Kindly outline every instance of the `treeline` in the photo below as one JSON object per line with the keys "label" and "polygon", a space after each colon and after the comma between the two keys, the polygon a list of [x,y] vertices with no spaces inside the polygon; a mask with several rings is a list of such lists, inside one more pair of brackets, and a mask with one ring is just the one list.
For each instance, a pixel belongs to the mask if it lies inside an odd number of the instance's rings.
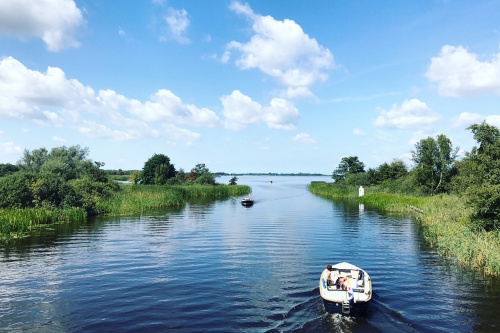
{"label": "treeline", "polygon": [[[49,150],[42,148],[31,151],[25,150],[22,158],[15,164],[0,164],[0,238],[9,239],[13,235],[18,236],[30,230],[35,226],[68,221],[82,221],[88,216],[102,214],[118,214],[134,212],[140,212],[145,209],[156,208],[184,204],[189,197],[200,196],[219,198],[235,195],[247,194],[251,189],[247,186],[216,186],[215,177],[204,164],[198,164],[187,173],[182,169],[176,170],[168,157],[162,154],[154,154],[144,165],[142,170],[131,171],[129,177],[133,185],[121,185],[115,181],[110,180],[110,173],[102,169],[105,163],[93,161],[88,157],[89,149],[78,146],[59,147]],[[236,185],[237,176],[229,180],[229,185]]]}
{"label": "treeline", "polygon": [[468,224],[471,230],[495,231],[500,229],[500,129],[484,122],[470,126],[466,129],[471,131],[477,144],[470,152],[466,152],[462,159],[457,159],[458,147],[453,147],[451,140],[444,135],[439,135],[435,138],[429,137],[418,142],[412,152],[413,168],[408,169],[402,161],[396,160],[389,164],[384,163],[376,168],[365,169],[364,163],[359,160],[357,156],[344,157],[338,167],[334,170],[332,177],[335,181],[335,186],[340,188],[350,186],[373,186],[378,190],[402,195],[423,196],[433,196],[437,194],[452,194],[463,198],[467,206],[471,211]]}

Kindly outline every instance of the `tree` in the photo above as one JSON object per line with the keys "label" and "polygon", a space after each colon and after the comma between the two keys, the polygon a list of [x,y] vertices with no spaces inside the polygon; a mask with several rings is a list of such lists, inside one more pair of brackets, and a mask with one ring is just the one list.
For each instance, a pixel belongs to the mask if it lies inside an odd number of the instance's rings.
{"label": "tree", "polygon": [[464,191],[467,201],[473,209],[471,217],[472,227],[475,229],[482,229],[487,231],[500,229],[500,130],[494,126],[488,125],[485,121],[484,123],[471,125],[467,129],[472,131],[474,135],[474,139],[478,142],[479,146],[473,148],[469,154],[458,164],[458,175],[457,188]]}
{"label": "tree", "polygon": [[443,192],[447,191],[451,176],[453,175],[453,167],[458,151],[458,147],[454,149],[450,140],[443,134],[437,136],[437,139],[430,137],[421,140],[415,145],[415,149],[412,153],[412,159],[415,164],[415,175],[417,183],[423,187],[426,192],[432,195],[438,192]]}
{"label": "tree", "polygon": [[140,172],[138,171],[132,171],[130,174],[129,181],[133,183],[134,184],[138,184],[138,183],[140,180]]}
{"label": "tree", "polygon": [[237,183],[238,177],[235,176],[233,177],[229,180],[229,185],[237,185]]}
{"label": "tree", "polygon": [[[163,184],[170,178],[175,177],[175,170],[174,165],[170,164],[170,159],[166,155],[160,154],[154,154],[144,165],[142,172],[142,184],[147,185],[157,184],[155,181],[159,181],[159,184]],[[161,165],[165,165],[162,168]]]}
{"label": "tree", "polygon": [[202,164],[198,164],[191,170],[194,172],[195,176],[195,178],[197,178],[203,174],[208,173],[210,172],[208,168],[207,168],[205,164],[201,163]]}
{"label": "tree", "polygon": [[332,175],[332,177],[336,182],[345,180],[349,174],[350,175],[365,172],[364,167],[365,167],[364,163],[360,162],[357,156],[353,156],[349,157],[343,157],[339,165],[335,170]]}

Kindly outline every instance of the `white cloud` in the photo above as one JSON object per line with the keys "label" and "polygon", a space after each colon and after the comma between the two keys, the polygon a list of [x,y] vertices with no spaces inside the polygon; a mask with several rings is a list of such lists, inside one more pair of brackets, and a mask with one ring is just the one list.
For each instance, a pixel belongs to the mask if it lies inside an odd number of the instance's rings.
{"label": "white cloud", "polygon": [[148,122],[171,122],[190,125],[196,127],[215,127],[221,124],[218,117],[213,111],[206,108],[198,108],[193,105],[183,103],[181,99],[169,90],[162,89],[151,96],[151,100],[144,103],[134,100],[125,100],[122,102],[129,105],[129,112]]}
{"label": "white cloud", "polygon": [[466,128],[471,125],[475,123],[481,123],[484,119],[484,117],[476,113],[462,112],[459,116],[452,119],[452,127],[455,128]]}
{"label": "white cloud", "polygon": [[80,10],[73,0],[2,0],[0,3],[0,34],[14,36],[22,38],[31,37],[35,37],[42,38],[50,51],[56,52],[67,47],[77,47],[81,44],[74,38],[76,28],[85,23]]}
{"label": "white cloud", "polygon": [[13,142],[0,142],[0,152],[7,154],[17,154],[22,152],[23,151],[20,147],[15,145]]}
{"label": "white cloud", "polygon": [[380,113],[374,123],[374,127],[383,127],[404,129],[434,125],[441,117],[430,109],[426,104],[417,99],[412,99],[410,100],[405,100],[401,106],[394,104],[390,110],[385,110],[381,108],[376,108]]}
{"label": "white cloud", "polygon": [[17,60],[11,57],[0,60],[0,117],[4,117],[21,120],[29,119],[50,122],[46,115],[49,115],[39,108],[44,107],[58,107],[73,108],[77,106],[89,105],[93,102],[94,96],[94,92],[90,87],[86,87],[76,80],[71,79],[67,80],[64,73],[61,69],[54,67],[48,67],[46,73],[30,70]]}
{"label": "white cloud", "polygon": [[223,105],[223,110],[222,112],[226,119],[226,128],[236,130],[244,129],[247,125],[264,123],[273,129],[279,129],[290,130],[295,129],[294,123],[298,120],[300,116],[296,107],[288,101],[280,98],[276,98],[272,99],[269,106],[265,107],[254,101],[249,97],[243,94],[238,90],[234,90],[231,94],[221,97],[221,101]]}
{"label": "white cloud", "polygon": [[[109,139],[116,141],[122,141],[135,140],[147,136],[139,129],[134,129],[120,130],[108,128],[106,125],[97,123],[92,121],[82,120],[76,127],[77,131],[87,136],[92,138]],[[155,135],[156,131],[152,131],[149,133],[151,137],[156,137],[159,135]]]}
{"label": "white cloud", "polygon": [[500,115],[495,115],[483,116],[476,113],[472,113],[464,112],[457,117],[452,120],[452,127],[457,128],[466,128],[473,124],[479,124],[485,121],[489,124],[496,127],[500,127]]}
{"label": "white cloud", "polygon": [[426,75],[431,82],[438,82],[438,90],[440,95],[456,97],[465,97],[491,93],[494,94],[500,94],[500,53],[493,56],[491,61],[479,61],[476,54],[470,53],[466,49],[461,46],[456,47],[447,45],[442,47],[441,52],[438,57],[433,57]]}
{"label": "white cloud", "polygon": [[[31,70],[12,57],[8,57],[0,60],[0,118],[12,119],[20,121],[31,121],[41,126],[51,126],[55,127],[70,126],[75,127],[79,132],[91,137],[118,140],[133,140],[143,137],[158,137],[160,132],[150,127],[148,123],[155,127],[159,123],[182,124],[194,127],[214,127],[222,125],[214,111],[183,103],[181,99],[168,90],[162,89],[153,94],[150,100],[143,102],[118,94],[112,90],[100,90],[97,96],[92,88],[85,86],[75,79],[68,79],[60,68],[49,67],[45,73]],[[124,116],[128,112],[131,117]],[[191,135],[190,142],[194,141]]]}
{"label": "white cloud", "polygon": [[283,86],[297,88],[303,88],[302,92],[317,81],[324,81],[328,76],[325,71],[334,66],[333,56],[328,49],[318,44],[316,40],[308,36],[297,23],[292,20],[286,19],[282,21],[276,20],[270,16],[262,16],[254,13],[248,4],[243,4],[239,2],[233,2],[229,8],[237,13],[245,15],[252,23],[252,27],[254,34],[247,43],[233,41],[228,44],[225,52],[221,59],[224,63],[228,61],[232,50],[241,51],[241,55],[236,61],[236,65],[241,69],[248,69],[257,68],[266,74],[274,78]]}
{"label": "white cloud", "polygon": [[198,133],[190,131],[186,129],[179,128],[171,125],[165,124],[163,124],[163,127],[167,136],[172,140],[175,142],[183,142],[188,146],[192,146],[194,142],[201,138],[201,135]]}
{"label": "white cloud", "polygon": [[315,144],[317,141],[308,134],[304,133],[300,133],[298,134],[292,138],[292,141],[295,142],[300,142],[308,144]]}
{"label": "white cloud", "polygon": [[170,7],[166,16],[165,17],[165,22],[167,23],[168,31],[169,36],[174,39],[181,43],[185,44],[191,42],[188,38],[184,36],[184,34],[190,23],[190,22],[187,16],[187,12],[183,9],[181,10],[177,10]]}
{"label": "white cloud", "polygon": [[61,137],[57,136],[52,136],[52,140],[56,142],[58,142],[65,143],[67,140]]}

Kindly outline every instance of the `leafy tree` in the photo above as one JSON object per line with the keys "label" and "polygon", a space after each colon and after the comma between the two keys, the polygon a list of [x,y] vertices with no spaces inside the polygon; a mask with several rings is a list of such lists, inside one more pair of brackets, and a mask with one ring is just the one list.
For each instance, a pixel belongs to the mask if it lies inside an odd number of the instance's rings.
{"label": "leafy tree", "polygon": [[338,167],[333,171],[332,177],[336,182],[345,180],[349,174],[350,175],[365,172],[364,167],[365,167],[364,163],[359,160],[357,156],[352,156],[350,157],[343,157]]}
{"label": "leafy tree", "polygon": [[202,163],[203,164],[198,164],[191,170],[194,172],[195,176],[195,178],[197,178],[202,175],[210,172],[206,165]]}
{"label": "leafy tree", "polygon": [[460,190],[464,190],[465,196],[468,202],[473,208],[473,212],[471,218],[472,225],[474,229],[495,230],[500,229],[500,130],[494,126],[489,125],[485,122],[472,125],[466,129],[473,131],[474,139],[478,142],[479,146],[473,148],[469,154],[458,165],[459,172],[458,177],[461,185],[457,186]]}
{"label": "leafy tree", "polygon": [[233,177],[229,180],[229,185],[237,185],[237,183],[238,177],[235,176]]}
{"label": "leafy tree", "polygon": [[415,164],[415,178],[418,184],[422,186],[426,192],[432,195],[438,192],[444,192],[448,190],[448,186],[454,171],[453,167],[458,151],[458,147],[454,149],[450,140],[443,134],[437,136],[437,139],[430,137],[421,140],[415,145],[415,149],[412,153],[412,159]]}
{"label": "leafy tree", "polygon": [[14,173],[20,170],[20,169],[18,166],[8,163],[4,164],[0,164],[0,177]]}
{"label": "leafy tree", "polygon": [[132,171],[130,174],[129,181],[134,184],[138,184],[138,183],[140,180],[141,175],[139,171]]}
{"label": "leafy tree", "polygon": [[[156,180],[160,182],[159,184],[163,184],[169,179],[175,176],[175,169],[173,164],[170,164],[170,159],[166,155],[160,154],[154,154],[144,165],[142,172],[142,184],[149,185],[156,184]],[[162,168],[161,165],[165,165]]]}
{"label": "leafy tree", "polygon": [[33,202],[34,198],[32,191],[30,190],[30,186],[36,179],[35,174],[31,172],[20,171],[0,178],[0,194],[0,208],[24,208],[35,207]]}
{"label": "leafy tree", "polygon": [[48,160],[49,156],[48,152],[46,148],[35,149],[31,152],[25,149],[24,152],[23,157],[19,160],[17,164],[24,170],[30,172],[39,172],[43,164]]}
{"label": "leafy tree", "polygon": [[216,184],[214,175],[213,175],[209,172],[207,172],[200,175],[200,176],[196,178],[195,182],[196,184],[205,185],[214,185]]}
{"label": "leafy tree", "polygon": [[89,213],[95,213],[99,198],[107,197],[111,191],[117,190],[117,184],[109,183],[105,173],[101,168],[105,163],[95,162],[87,158],[88,148],[82,149],[78,146],[60,147],[54,148],[49,152],[44,148],[31,151],[25,150],[24,155],[18,163],[19,172],[0,178],[0,193],[7,193],[0,198],[0,208],[48,208],[52,209],[62,207],[84,207]]}

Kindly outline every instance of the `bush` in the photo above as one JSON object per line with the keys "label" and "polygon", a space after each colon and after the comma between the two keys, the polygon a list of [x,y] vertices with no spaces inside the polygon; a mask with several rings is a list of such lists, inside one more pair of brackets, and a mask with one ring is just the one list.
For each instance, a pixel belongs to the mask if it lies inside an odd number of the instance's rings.
{"label": "bush", "polygon": [[490,185],[484,184],[480,186],[471,186],[466,192],[466,200],[473,207],[473,212],[471,216],[471,226],[473,230],[480,230],[482,229],[486,231],[496,230],[500,230],[500,185]]}

